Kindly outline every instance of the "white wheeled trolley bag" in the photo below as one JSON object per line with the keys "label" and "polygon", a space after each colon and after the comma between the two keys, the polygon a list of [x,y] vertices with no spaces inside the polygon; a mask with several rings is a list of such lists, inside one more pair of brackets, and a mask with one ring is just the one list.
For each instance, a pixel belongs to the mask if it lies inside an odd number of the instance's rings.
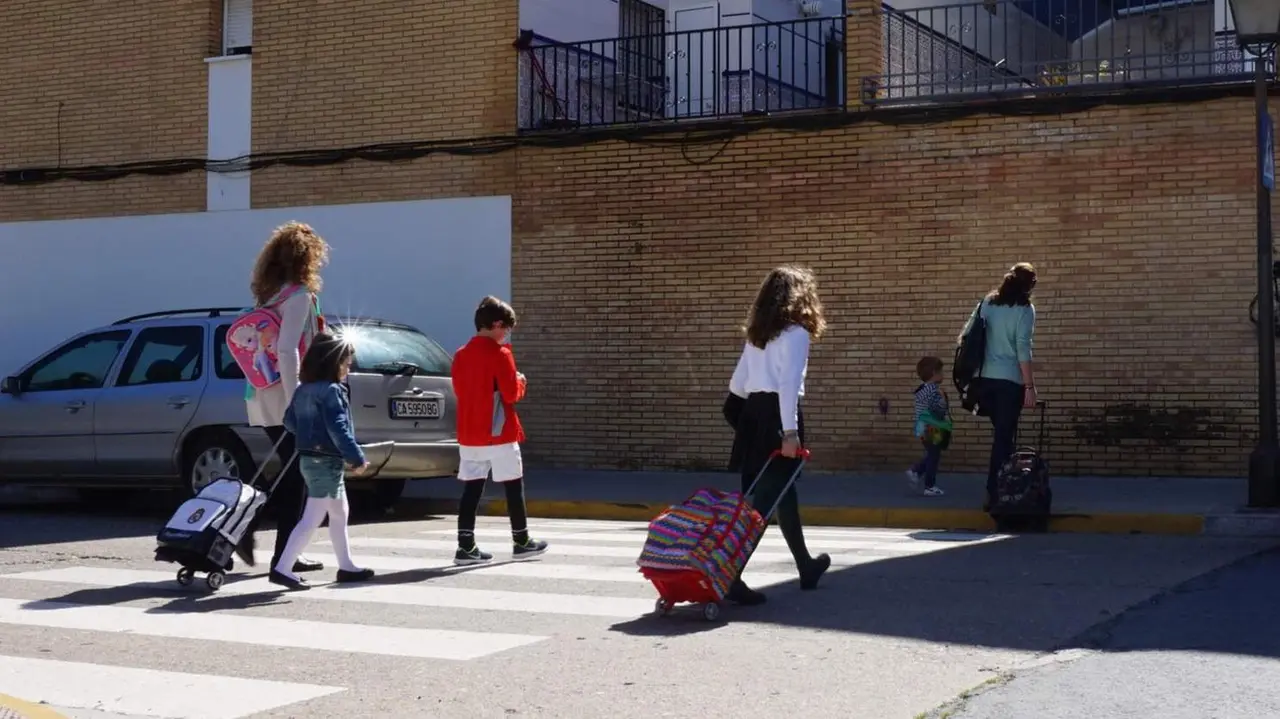
{"label": "white wheeled trolley bag", "polygon": [[[269,489],[263,491],[255,486],[266,465],[265,460],[248,483],[232,478],[216,478],[195,496],[182,504],[157,536],[156,561],[181,564],[176,580],[183,586],[191,585],[197,572],[207,573],[206,584],[213,592],[221,588],[233,564],[234,551],[280,481],[297,456],[296,452],[277,474]],[[283,436],[273,447],[268,458],[277,454]]]}

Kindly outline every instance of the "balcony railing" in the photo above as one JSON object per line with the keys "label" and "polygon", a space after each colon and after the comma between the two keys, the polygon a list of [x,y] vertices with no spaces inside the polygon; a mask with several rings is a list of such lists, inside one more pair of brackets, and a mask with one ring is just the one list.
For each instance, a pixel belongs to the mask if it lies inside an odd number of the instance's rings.
{"label": "balcony railing", "polygon": [[884,75],[868,79],[862,89],[864,101],[875,104],[917,104],[974,97],[1055,93],[1072,90],[1109,90],[1147,86],[1207,84],[1238,81],[1251,77],[1254,62],[1237,50],[1224,7],[1215,8],[1214,0],[989,0],[932,7],[906,8],[910,0],[900,0],[897,8],[884,6]]}
{"label": "balcony railing", "polygon": [[845,18],[832,17],[736,26],[580,42],[562,43],[525,32],[520,48],[518,125],[522,129],[589,127],[845,107]]}

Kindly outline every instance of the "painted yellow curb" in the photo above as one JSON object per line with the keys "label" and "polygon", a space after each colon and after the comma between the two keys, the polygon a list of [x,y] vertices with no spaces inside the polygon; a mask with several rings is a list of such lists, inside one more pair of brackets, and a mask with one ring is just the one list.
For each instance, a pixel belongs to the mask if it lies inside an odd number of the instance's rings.
{"label": "painted yellow curb", "polygon": [[[821,526],[992,531],[996,528],[987,514],[978,510],[914,508],[809,507],[801,509],[802,519],[808,524]],[[1103,513],[1099,514],[1075,514],[1052,517],[1049,528],[1050,532],[1075,533],[1194,535],[1202,534],[1204,519],[1199,515],[1144,513]],[[626,521],[649,521],[672,503],[619,503],[599,501],[528,500],[527,509],[530,516],[567,519]],[[485,516],[506,516],[506,500],[494,499],[482,505],[479,513]]]}
{"label": "painted yellow curb", "polygon": [[[28,702],[6,695],[0,694],[0,719],[67,719],[65,716],[40,705]],[[9,712],[15,712],[17,716],[12,716]]]}

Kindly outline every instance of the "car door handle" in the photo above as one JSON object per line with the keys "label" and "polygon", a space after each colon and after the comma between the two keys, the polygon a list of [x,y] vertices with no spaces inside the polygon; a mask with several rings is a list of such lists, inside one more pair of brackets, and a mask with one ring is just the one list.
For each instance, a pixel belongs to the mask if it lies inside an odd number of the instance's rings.
{"label": "car door handle", "polygon": [[86,402],[81,400],[77,400],[66,403],[65,407],[68,413],[75,413],[82,409],[86,406]]}
{"label": "car door handle", "polygon": [[169,397],[168,403],[170,407],[177,409],[181,409],[191,402],[190,398],[185,396]]}

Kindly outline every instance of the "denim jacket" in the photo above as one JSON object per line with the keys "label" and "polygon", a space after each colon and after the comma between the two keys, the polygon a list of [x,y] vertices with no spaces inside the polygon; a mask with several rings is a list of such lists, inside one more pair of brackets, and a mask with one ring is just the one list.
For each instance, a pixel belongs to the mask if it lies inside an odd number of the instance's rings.
{"label": "denim jacket", "polygon": [[297,448],[300,454],[320,455],[338,457],[355,466],[361,466],[365,461],[365,455],[355,439],[346,387],[339,383],[312,382],[299,385],[284,416],[284,427],[295,436]]}

